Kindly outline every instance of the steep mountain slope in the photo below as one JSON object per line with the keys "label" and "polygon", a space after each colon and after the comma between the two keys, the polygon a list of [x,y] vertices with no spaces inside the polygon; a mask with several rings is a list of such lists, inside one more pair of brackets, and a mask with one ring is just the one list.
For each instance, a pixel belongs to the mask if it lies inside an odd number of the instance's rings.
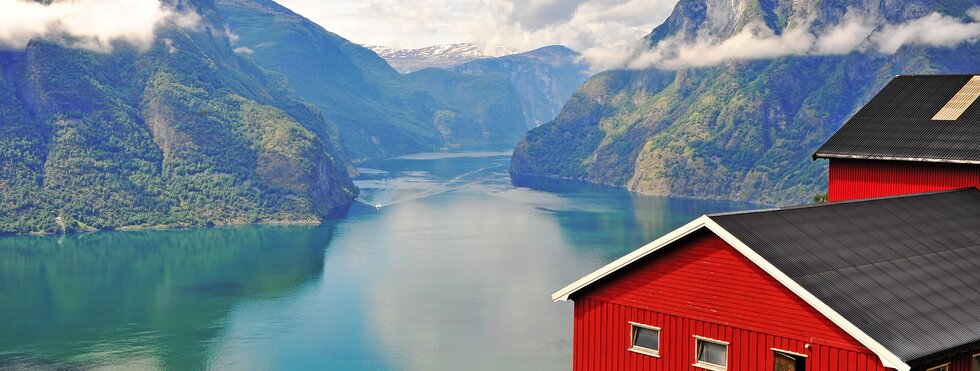
{"label": "steep mountain slope", "polygon": [[0,232],[68,231],[139,226],[143,227],[265,222],[315,222],[350,203],[357,192],[346,172],[349,165],[331,128],[317,111],[293,99],[285,87],[233,53],[224,25],[209,1],[174,1],[165,4],[199,13],[203,19],[191,29],[170,23],[159,28],[153,46],[144,51],[122,43],[106,53],[67,47],[58,42],[35,39],[23,50],[0,51]]}
{"label": "steep mountain slope", "polygon": [[533,128],[552,120],[557,116],[564,104],[580,85],[589,77],[587,64],[576,61],[580,54],[564,46],[554,45],[523,53],[494,58],[479,59],[455,66],[451,70],[465,74],[478,75],[505,74],[521,96],[524,114],[528,122],[528,128]]}
{"label": "steep mountain slope", "polygon": [[406,80],[426,92],[435,102],[431,107],[431,123],[447,142],[443,147],[449,149],[472,148],[512,148],[526,131],[525,120],[520,96],[504,75],[473,76],[464,75],[437,68],[428,68],[405,75]]}
{"label": "steep mountain slope", "polygon": [[[295,89],[298,96],[314,104],[339,127],[341,139],[354,160],[392,156],[406,153],[464,147],[513,146],[525,132],[519,96],[509,84],[503,76],[474,78],[446,71],[427,73],[418,78],[401,75],[373,52],[327,31],[318,25],[270,0],[217,0],[217,6],[237,37],[237,50],[264,68],[283,74]],[[454,80],[469,87],[462,96],[444,95],[442,90],[432,91],[427,77],[446,75],[439,78]],[[494,101],[484,102],[468,99],[472,95],[485,95]],[[518,115],[497,115],[490,112],[517,111]]]}
{"label": "steep mountain slope", "polygon": [[470,43],[457,43],[453,44],[437,45],[415,49],[399,49],[382,46],[370,45],[363,46],[373,51],[386,60],[393,68],[402,73],[408,73],[427,68],[439,68],[448,69],[454,66],[474,60],[514,54],[519,53],[516,49],[500,46],[495,47],[488,53],[480,46]]}
{"label": "steep mountain slope", "polygon": [[[750,200],[781,204],[801,202],[826,189],[825,163],[810,161],[810,154],[896,73],[971,73],[979,71],[978,44],[966,42],[953,47],[902,46],[893,55],[866,48],[843,55],[794,55],[750,61],[729,61],[713,67],[606,71],[593,77],[574,94],[556,120],[531,131],[515,150],[511,170],[515,178],[538,176],[568,178],[625,187],[643,193],[708,198]],[[668,19],[644,40],[648,48],[698,37],[731,38],[747,28],[762,24],[780,34],[787,29],[789,19],[809,19],[813,28],[819,29],[842,23],[849,8],[861,9],[890,23],[900,23],[936,12],[965,17],[973,1],[913,1],[897,3],[865,2],[772,1],[682,0]],[[713,58],[708,53],[694,58]]]}

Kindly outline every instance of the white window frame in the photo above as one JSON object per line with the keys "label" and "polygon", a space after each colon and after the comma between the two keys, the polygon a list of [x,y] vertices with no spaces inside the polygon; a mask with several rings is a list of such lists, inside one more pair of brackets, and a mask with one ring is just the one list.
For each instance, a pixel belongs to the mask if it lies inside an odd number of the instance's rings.
{"label": "white window frame", "polygon": [[927,370],[925,371],[931,371],[938,370],[942,368],[945,368],[946,371],[948,371],[951,363],[947,362],[948,363],[941,364],[933,367],[927,368]]}
{"label": "white window frame", "polygon": [[973,369],[973,365],[976,360],[980,360],[980,353],[977,353],[972,356],[970,360],[971,362],[971,371],[976,371]]}
{"label": "white window frame", "polygon": [[[661,345],[661,333],[662,329],[658,327],[629,321],[630,329],[630,347],[628,351],[655,357],[660,357],[659,349]],[[640,328],[657,331],[657,339],[658,349],[652,349],[635,345],[636,332],[636,328]]]}
{"label": "white window frame", "polygon": [[[776,352],[777,353],[781,353],[788,356],[791,356],[800,358],[804,360],[804,362],[807,362],[808,356],[808,355],[800,353],[789,351],[783,349],[775,348],[774,347],[769,349],[774,352],[774,357]],[[800,371],[806,371],[804,370],[797,370]]]}
{"label": "white window frame", "polygon": [[786,350],[777,348],[770,348],[772,351],[777,352],[783,353],[788,355],[800,357],[804,358],[808,358],[808,355],[791,351]]}
{"label": "white window frame", "polygon": [[[728,365],[730,362],[730,351],[729,353],[730,343],[720,340],[694,335],[695,340],[694,355],[695,362],[692,366],[704,369],[715,371],[728,371],[727,363]],[[726,366],[723,366],[700,361],[698,358],[698,342],[709,342],[725,346]]]}

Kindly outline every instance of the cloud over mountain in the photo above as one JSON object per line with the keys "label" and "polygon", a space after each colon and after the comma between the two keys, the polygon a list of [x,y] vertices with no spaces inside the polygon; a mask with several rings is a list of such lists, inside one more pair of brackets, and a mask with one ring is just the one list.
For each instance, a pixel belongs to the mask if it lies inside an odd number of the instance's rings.
{"label": "cloud over mountain", "polygon": [[972,9],[968,12],[974,22],[964,22],[956,18],[936,13],[932,13],[924,17],[905,23],[897,25],[885,25],[882,29],[871,36],[870,40],[880,52],[892,54],[905,45],[918,45],[950,47],[963,42],[976,42],[980,35],[980,7]]}
{"label": "cloud over mountain", "polygon": [[623,68],[634,69],[657,68],[669,70],[690,67],[707,67],[719,65],[726,62],[777,58],[785,56],[818,55],[842,55],[857,51],[873,51],[892,55],[902,47],[912,45],[942,47],[952,47],[962,43],[974,43],[980,40],[980,7],[975,7],[962,17],[956,17],[935,12],[903,23],[894,24],[882,22],[858,11],[848,12],[839,23],[814,30],[808,20],[792,20],[780,35],[759,22],[749,23],[739,31],[726,38],[700,36],[692,41],[678,35],[662,40],[652,47],[634,45],[617,51],[612,49],[586,50],[584,55],[593,65],[602,68]]}
{"label": "cloud over mountain", "polygon": [[199,21],[199,16],[192,12],[178,12],[158,0],[56,0],[48,4],[25,0],[0,0],[0,48],[21,49],[33,38],[43,38],[60,41],[72,46],[99,51],[107,51],[112,49],[112,43],[116,41],[125,41],[142,48],[147,48],[154,41],[155,28],[168,21],[182,27],[192,27]]}

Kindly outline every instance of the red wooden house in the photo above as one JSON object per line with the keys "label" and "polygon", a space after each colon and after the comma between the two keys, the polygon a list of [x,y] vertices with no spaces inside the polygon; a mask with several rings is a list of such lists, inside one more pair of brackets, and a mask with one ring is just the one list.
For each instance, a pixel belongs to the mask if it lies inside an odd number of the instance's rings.
{"label": "red wooden house", "polygon": [[830,159],[828,199],[836,201],[953,189],[980,186],[980,104],[973,104],[980,94],[980,75],[917,75],[896,77],[821,147],[814,153],[814,158]]}
{"label": "red wooden house", "polygon": [[709,370],[713,371],[816,370],[980,371],[980,190],[972,189],[748,212],[704,216],[574,282],[552,295],[554,300],[574,300],[574,370]]}

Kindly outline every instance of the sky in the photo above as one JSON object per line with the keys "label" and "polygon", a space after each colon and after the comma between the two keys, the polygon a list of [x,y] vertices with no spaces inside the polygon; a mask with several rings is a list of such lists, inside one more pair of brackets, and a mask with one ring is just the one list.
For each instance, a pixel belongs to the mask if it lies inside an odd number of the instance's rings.
{"label": "sky", "polygon": [[[650,68],[672,69],[715,66],[731,61],[769,59],[792,55],[840,55],[856,52],[872,52],[891,54],[906,46],[954,47],[961,44],[980,42],[980,4],[959,15],[925,11],[900,23],[890,23],[875,16],[873,10],[850,8],[838,23],[813,27],[807,16],[793,16],[779,33],[759,21],[749,22],[732,33],[716,34],[701,31],[695,36],[680,34],[670,36],[651,48],[638,42],[666,19],[677,0],[277,0],[282,4],[353,42],[399,48],[417,48],[447,43],[470,42],[483,45],[489,53],[501,46],[524,50],[560,43],[584,54],[583,59],[595,71],[617,68],[645,69]],[[173,24],[190,29],[199,28],[200,16],[191,10],[178,11],[158,0],[54,0],[50,5],[24,0],[0,0],[0,48],[21,49],[33,38],[46,38],[97,51],[111,51],[114,40],[124,40],[145,49],[154,44],[156,29],[162,24]]]}
{"label": "sky", "polygon": [[279,0],[281,4],[321,25],[326,29],[357,43],[403,48],[418,48],[440,44],[469,42],[488,47],[504,46],[522,50],[529,50],[548,45],[561,44],[579,51],[601,47],[622,47],[635,43],[666,19],[678,0],[386,0]]}

